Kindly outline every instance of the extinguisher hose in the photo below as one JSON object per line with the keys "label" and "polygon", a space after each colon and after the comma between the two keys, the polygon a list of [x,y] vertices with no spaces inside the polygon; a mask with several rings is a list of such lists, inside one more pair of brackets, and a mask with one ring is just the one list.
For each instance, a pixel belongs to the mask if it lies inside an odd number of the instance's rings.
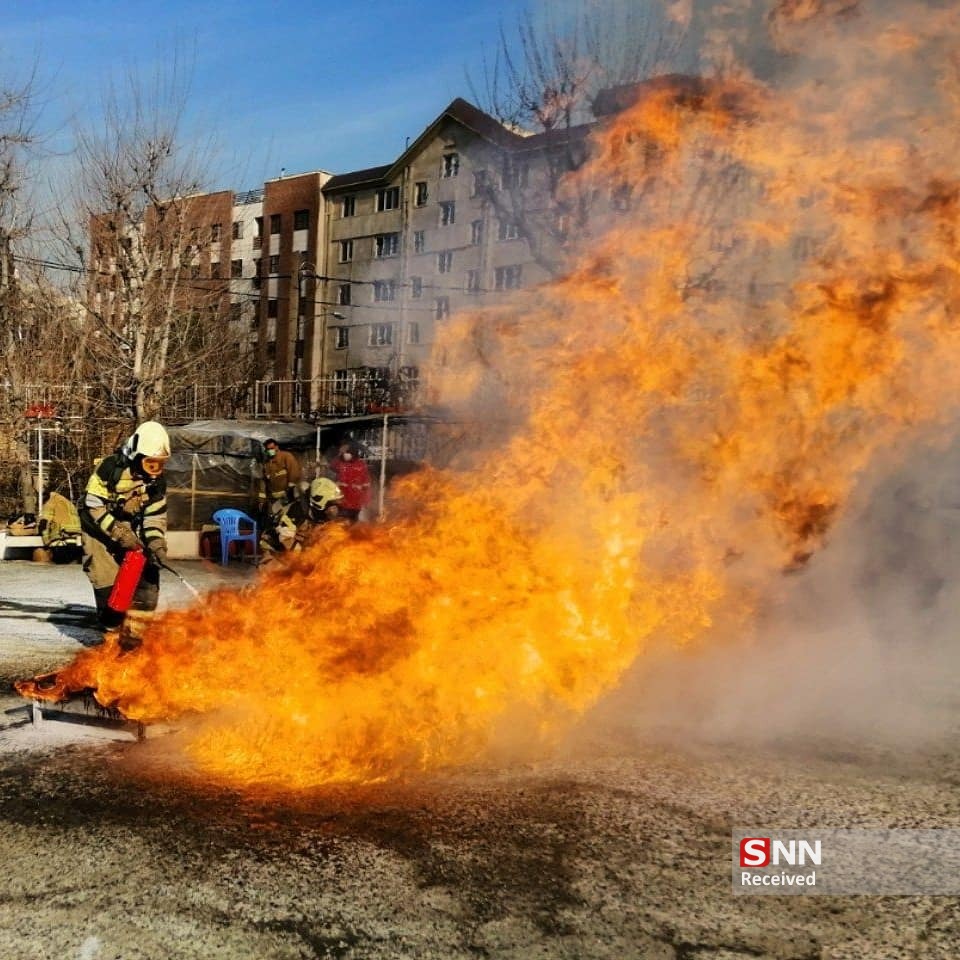
{"label": "extinguisher hose", "polygon": [[157,562],[157,565],[169,572],[172,573],[195,598],[199,598],[201,595],[199,591],[194,587],[177,571],[164,562]]}

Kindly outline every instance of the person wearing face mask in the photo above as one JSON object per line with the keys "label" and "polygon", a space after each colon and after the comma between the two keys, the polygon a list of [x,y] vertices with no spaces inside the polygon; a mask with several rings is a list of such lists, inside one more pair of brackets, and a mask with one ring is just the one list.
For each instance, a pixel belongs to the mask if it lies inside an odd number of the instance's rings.
{"label": "person wearing face mask", "polygon": [[[165,428],[154,420],[140,425],[124,444],[110,455],[97,462],[78,506],[83,554],[83,570],[92,584],[100,626],[107,631],[130,626],[131,646],[157,606],[159,595],[159,571],[167,556],[166,483],[163,472],[170,453],[170,442]],[[132,605],[126,616],[111,609],[108,602],[123,559],[129,551],[144,551],[148,560],[134,594]]]}
{"label": "person wearing face mask", "polygon": [[342,498],[339,502],[339,514],[350,521],[356,521],[359,517],[361,510],[368,505],[371,499],[371,478],[365,461],[359,457],[359,448],[348,439],[340,444],[337,456],[329,464],[336,477],[336,481],[342,493]]}
{"label": "person wearing face mask", "polygon": [[271,438],[264,441],[263,487],[258,496],[260,514],[269,511],[274,507],[293,502],[297,495],[297,487],[301,480],[302,470],[299,461],[292,453],[279,449],[275,439]]}

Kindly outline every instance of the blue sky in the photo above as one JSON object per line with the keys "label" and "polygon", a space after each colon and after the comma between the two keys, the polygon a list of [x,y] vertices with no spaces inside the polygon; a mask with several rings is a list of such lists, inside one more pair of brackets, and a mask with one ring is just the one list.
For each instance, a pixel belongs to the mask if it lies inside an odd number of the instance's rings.
{"label": "blue sky", "polygon": [[525,0],[477,0],[457,4],[444,0],[362,0],[334,3],[205,0],[119,3],[94,0],[7,0],[0,42],[0,78],[22,75],[36,59],[44,108],[42,125],[54,131],[51,141],[56,146],[68,145],[70,117],[95,114],[105,76],[121,77],[132,68],[148,78],[179,49],[183,61],[192,64],[188,124],[217,137],[219,164],[212,186],[242,189],[259,185],[265,178],[317,169],[339,172],[390,162],[456,95],[472,99],[466,74],[482,85],[483,53],[494,54],[500,24],[510,29],[525,6]]}

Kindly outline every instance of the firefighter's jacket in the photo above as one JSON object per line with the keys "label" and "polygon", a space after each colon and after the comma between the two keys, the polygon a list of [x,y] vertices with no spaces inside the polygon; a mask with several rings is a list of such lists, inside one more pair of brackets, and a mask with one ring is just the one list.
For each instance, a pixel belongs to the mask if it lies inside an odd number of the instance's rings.
{"label": "firefighter's jacket", "polygon": [[[70,541],[79,536],[81,529],[80,520],[77,509],[71,501],[56,492],[52,492],[44,504],[39,527],[44,546],[49,547]],[[79,539],[72,542],[79,543]]]}
{"label": "firefighter's jacket", "polygon": [[266,460],[263,467],[265,493],[268,499],[272,501],[284,497],[289,486],[294,486],[301,481],[302,471],[298,458],[288,451],[278,450],[275,456]]}
{"label": "firefighter's jacket", "polygon": [[158,539],[165,539],[167,524],[166,482],[163,476],[146,480],[132,473],[129,460],[117,451],[102,460],[96,467],[88,482],[79,512],[83,531],[107,544],[112,544],[111,529],[117,521],[129,522],[146,547]]}

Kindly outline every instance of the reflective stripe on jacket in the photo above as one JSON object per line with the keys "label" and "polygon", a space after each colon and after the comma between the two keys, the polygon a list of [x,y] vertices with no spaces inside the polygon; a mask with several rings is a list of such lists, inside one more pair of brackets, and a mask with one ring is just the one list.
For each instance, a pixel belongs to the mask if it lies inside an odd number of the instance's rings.
{"label": "reflective stripe on jacket", "polygon": [[102,540],[109,541],[111,528],[118,519],[130,523],[144,542],[165,537],[167,527],[166,506],[166,481],[162,476],[148,481],[134,475],[129,468],[129,462],[119,452],[101,460],[89,479],[80,508],[80,518],[83,529]]}

